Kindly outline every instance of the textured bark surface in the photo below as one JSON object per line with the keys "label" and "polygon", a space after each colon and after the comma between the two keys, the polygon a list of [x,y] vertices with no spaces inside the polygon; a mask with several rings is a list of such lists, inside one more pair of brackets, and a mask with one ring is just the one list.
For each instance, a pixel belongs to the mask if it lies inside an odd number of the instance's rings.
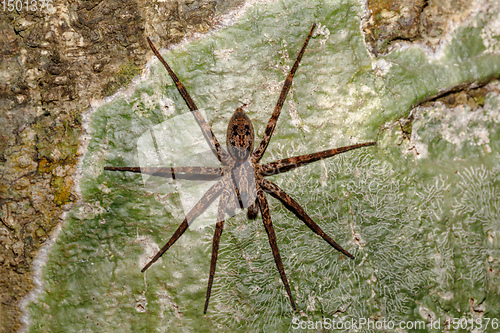
{"label": "textured bark surface", "polygon": [[33,257],[53,229],[60,221],[62,212],[69,209],[77,199],[73,187],[73,177],[77,160],[82,121],[81,115],[90,105],[91,100],[111,95],[138,75],[149,51],[145,36],[152,35],[164,47],[196,32],[205,32],[215,23],[220,15],[239,5],[241,1],[173,1],[162,2],[104,0],[100,1],[55,1],[53,11],[4,11],[0,12],[0,183],[0,275],[0,327],[6,332],[15,331],[19,326],[19,300],[32,288],[30,269]]}
{"label": "textured bark surface", "polygon": [[473,2],[464,0],[406,0],[402,1],[394,0],[367,0],[367,5],[369,12],[369,17],[363,24],[363,29],[366,34],[366,40],[372,52],[376,55],[380,53],[385,53],[389,50],[393,49],[394,44],[398,42],[420,42],[434,48],[438,45],[442,38],[449,34],[455,25],[463,22],[470,14],[473,7]]}

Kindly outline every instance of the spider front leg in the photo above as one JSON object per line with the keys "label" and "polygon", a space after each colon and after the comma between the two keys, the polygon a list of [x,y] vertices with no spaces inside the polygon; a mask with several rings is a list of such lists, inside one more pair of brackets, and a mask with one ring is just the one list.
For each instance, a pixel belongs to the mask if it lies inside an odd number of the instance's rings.
{"label": "spider front leg", "polygon": [[232,159],[229,155],[220,145],[211,128],[206,121],[187,91],[185,87],[158,51],[148,36],[147,40],[153,52],[162,63],[168,72],[175,84],[179,92],[187,104],[200,128],[206,141],[209,145],[212,151],[221,163],[228,165]]}
{"label": "spider front leg", "polygon": [[166,252],[182,235],[193,221],[204,212],[209,205],[219,196],[223,189],[223,188],[227,186],[227,177],[219,181],[210,188],[195,205],[186,216],[184,220],[175,232],[170,239],[154,257],[147,264],[140,272],[144,272]]}
{"label": "spider front leg", "polygon": [[337,250],[352,259],[355,257],[344,249],[332,239],[311,219],[300,205],[291,198],[291,197],[275,184],[267,180],[262,178],[259,184],[264,190],[272,196],[280,201],[286,208],[297,216],[301,220],[314,232],[321,237]]}
{"label": "spider front leg", "polygon": [[267,200],[261,188],[257,187],[257,196],[258,202],[266,231],[268,235],[269,241],[277,267],[281,277],[283,283],[285,287],[291,303],[292,309],[296,312],[296,307],[285,272],[277,244],[276,237],[272,223]]}
{"label": "spider front leg", "polygon": [[253,153],[252,157],[255,163],[259,162],[263,155],[268,145],[271,138],[277,122],[279,116],[285,100],[291,86],[293,78],[303,55],[310,39],[315,28],[316,24],[313,24],[308,36],[307,37],[302,48],[297,57],[297,58],[284,83],[277,103],[265,130],[263,137],[259,145]]}

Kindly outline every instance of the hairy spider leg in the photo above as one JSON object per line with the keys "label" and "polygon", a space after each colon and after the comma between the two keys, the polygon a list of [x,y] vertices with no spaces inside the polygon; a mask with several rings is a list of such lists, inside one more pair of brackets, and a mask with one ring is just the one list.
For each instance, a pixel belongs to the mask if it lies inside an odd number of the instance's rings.
{"label": "hairy spider leg", "polygon": [[153,52],[162,63],[168,72],[175,84],[179,92],[187,104],[200,128],[206,141],[217,158],[223,165],[229,165],[230,161],[232,160],[228,153],[221,147],[211,128],[206,121],[187,91],[185,87],[158,51],[148,36],[147,40]]}
{"label": "hairy spider leg", "polygon": [[352,259],[355,257],[344,249],[322,230],[307,214],[304,210],[298,203],[279,187],[275,184],[263,178],[260,180],[260,185],[263,189],[265,191],[275,198],[279,200],[289,211],[293,213],[301,220],[315,233],[321,237],[327,242],[334,248],[347,256]]}
{"label": "hairy spider leg", "polygon": [[210,267],[209,278],[206,296],[206,300],[204,308],[204,314],[206,314],[209,303],[214,276],[216,269],[216,264],[218,255],[219,243],[221,235],[223,231],[226,206],[228,202],[229,190],[225,189],[222,194],[219,202],[218,213],[216,228],[214,234],[212,248],[211,266]]}
{"label": "hairy spider leg", "polygon": [[215,180],[223,176],[223,169],[218,167],[142,167],[112,167],[106,166],[103,170],[114,171],[127,172],[147,174],[153,176],[174,179],[195,180],[206,181]]}
{"label": "hairy spider leg", "polygon": [[166,252],[182,235],[193,221],[205,211],[208,206],[219,196],[224,188],[227,187],[228,181],[228,177],[224,177],[210,188],[195,205],[186,216],[184,220],[175,232],[170,239],[154,257],[147,264],[140,272],[144,272]]}
{"label": "hairy spider leg", "polygon": [[296,308],[295,302],[293,298],[283,265],[282,261],[277,244],[275,232],[273,227],[268,204],[267,200],[262,189],[257,186],[257,196],[260,209],[266,231],[267,232],[269,241],[276,264],[282,280],[290,300],[292,308],[295,312]]}
{"label": "hairy spider leg", "polygon": [[313,162],[331,157],[335,155],[343,153],[352,150],[364,147],[376,145],[376,142],[368,142],[364,143],[321,151],[316,153],[292,157],[268,163],[260,166],[261,173],[264,176],[274,175],[289,171],[301,166],[306,165]]}
{"label": "hairy spider leg", "polygon": [[316,24],[313,24],[308,36],[307,37],[301,50],[299,53],[295,62],[283,85],[277,104],[274,109],[273,113],[269,120],[262,139],[259,145],[255,150],[252,155],[252,157],[255,163],[259,162],[265,152],[274,131],[279,116],[283,105],[292,83],[293,78],[303,55],[310,39],[315,28]]}
{"label": "hairy spider leg", "polygon": [[231,174],[231,178],[232,182],[236,195],[237,200],[238,202],[239,208],[243,209],[244,207],[239,188],[234,174],[234,170],[232,170],[230,172]]}

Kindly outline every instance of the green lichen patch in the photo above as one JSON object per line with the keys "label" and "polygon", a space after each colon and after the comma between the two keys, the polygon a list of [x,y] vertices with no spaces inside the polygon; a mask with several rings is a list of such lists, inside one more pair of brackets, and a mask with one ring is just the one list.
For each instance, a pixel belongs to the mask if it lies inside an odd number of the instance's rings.
{"label": "green lichen patch", "polygon": [[120,66],[120,67],[116,74],[110,79],[109,79],[108,83],[104,85],[102,92],[102,96],[106,97],[111,95],[115,93],[119,89],[129,84],[135,76],[136,76],[140,73],[140,69],[137,65],[132,62],[128,62]]}

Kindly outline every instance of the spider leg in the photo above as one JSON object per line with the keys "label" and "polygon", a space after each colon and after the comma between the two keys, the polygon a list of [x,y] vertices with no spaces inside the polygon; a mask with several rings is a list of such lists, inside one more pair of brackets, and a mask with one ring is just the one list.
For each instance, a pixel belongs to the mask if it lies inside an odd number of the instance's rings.
{"label": "spider leg", "polygon": [[227,202],[227,191],[224,191],[219,202],[217,221],[216,228],[214,233],[212,249],[211,265],[210,269],[208,285],[207,289],[206,300],[204,308],[204,314],[206,314],[209,302],[215,272],[220,238],[223,231],[225,211]]}
{"label": "spider leg", "polygon": [[260,169],[262,176],[274,175],[292,170],[296,168],[319,160],[328,158],[338,154],[363,147],[376,145],[376,142],[368,142],[344,147],[326,150],[312,154],[297,156],[276,161],[262,165]]}
{"label": "spider leg", "polygon": [[285,272],[277,244],[276,237],[272,223],[267,200],[265,197],[264,192],[258,186],[257,191],[257,196],[260,209],[262,215],[265,228],[268,235],[269,241],[277,267],[281,277],[283,283],[285,287],[291,303],[293,309],[295,312],[296,307]]}
{"label": "spider leg", "polygon": [[147,40],[153,52],[156,56],[162,63],[168,72],[170,76],[176,85],[176,87],[194,116],[197,123],[202,131],[204,137],[206,141],[209,145],[212,151],[221,163],[225,163],[227,165],[231,159],[231,158],[227,153],[220,145],[211,128],[206,121],[196,105],[190,96],[185,87],[158,51],[148,36]]}
{"label": "spider leg", "polygon": [[232,169],[231,172],[231,176],[232,184],[233,184],[236,196],[239,206],[239,208],[243,209],[244,207],[240,193],[240,192],[234,173]]}
{"label": "spider leg", "polygon": [[286,193],[280,188],[275,184],[263,178],[259,184],[265,191],[275,198],[282,202],[282,203],[286,208],[297,216],[301,220],[314,232],[321,237],[333,247],[350,258],[354,260],[354,256],[352,255],[344,249],[326,234],[307,214],[301,206]]}
{"label": "spider leg", "polygon": [[228,178],[224,178],[218,182],[211,187],[202,197],[195,205],[186,216],[184,220],[175,232],[170,239],[154,257],[147,264],[140,272],[144,272],[166,252],[182,235],[193,221],[206,210],[206,209],[221,193],[223,189],[226,185],[226,179]]}
{"label": "spider leg", "polygon": [[301,50],[298,55],[296,60],[283,85],[282,90],[278,99],[277,103],[265,130],[263,137],[259,145],[253,153],[252,157],[256,163],[261,159],[267,147],[272,136],[274,130],[283,105],[287,95],[292,83],[293,78],[309,41],[311,37],[316,24],[313,24],[308,36],[307,37]]}
{"label": "spider leg", "polygon": [[147,167],[143,168],[139,167],[107,167],[103,170],[116,171],[126,171],[136,173],[141,173],[159,177],[175,179],[198,180],[208,180],[206,181],[214,180],[223,176],[223,169],[216,167]]}

